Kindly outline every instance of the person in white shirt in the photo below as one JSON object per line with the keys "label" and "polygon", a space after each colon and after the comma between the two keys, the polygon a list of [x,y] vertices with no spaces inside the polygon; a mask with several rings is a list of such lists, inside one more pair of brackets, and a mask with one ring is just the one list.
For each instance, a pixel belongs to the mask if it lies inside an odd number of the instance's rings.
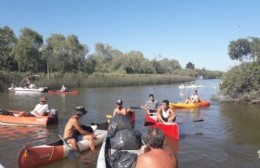
{"label": "person in white shirt", "polygon": [[67,89],[63,84],[60,90],[61,91],[66,92],[67,90]]}
{"label": "person in white shirt", "polygon": [[35,116],[37,117],[42,116],[49,113],[49,110],[47,102],[47,98],[45,97],[41,97],[39,101],[41,102],[35,106],[34,110],[33,110],[30,112],[23,112],[18,115],[20,116]]}
{"label": "person in white shirt", "polygon": [[200,99],[198,95],[198,90],[195,90],[193,94],[192,94],[190,98],[191,102],[195,103],[200,102]]}

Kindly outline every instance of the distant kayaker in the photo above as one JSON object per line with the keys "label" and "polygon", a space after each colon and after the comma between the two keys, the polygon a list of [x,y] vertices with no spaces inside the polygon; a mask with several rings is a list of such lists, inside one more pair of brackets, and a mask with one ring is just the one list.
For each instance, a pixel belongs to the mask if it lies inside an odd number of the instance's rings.
{"label": "distant kayaker", "polygon": [[[95,147],[94,140],[96,137],[94,134],[84,130],[79,124],[79,120],[83,115],[87,113],[87,112],[83,106],[77,106],[76,108],[75,106],[75,111],[73,115],[73,116],[70,117],[65,127],[63,136],[65,141],[69,144],[70,144],[73,150],[80,151],[78,146],[77,143],[78,141],[85,140],[89,140],[89,144],[91,151],[95,151]],[[79,135],[75,135],[76,131],[77,131],[81,134]]]}
{"label": "distant kayaker", "polygon": [[153,94],[149,94],[149,100],[147,100],[144,106],[145,109],[152,110],[153,111],[158,109],[160,105],[158,101],[155,99]]}
{"label": "distant kayaker", "polygon": [[121,115],[119,114],[124,115],[129,115],[130,112],[131,114],[131,109],[123,107],[123,101],[119,99],[119,100],[116,101],[116,106],[113,113],[113,116],[117,115]]}
{"label": "distant kayaker", "polygon": [[176,115],[174,111],[169,107],[169,101],[167,100],[163,100],[162,103],[161,107],[158,108],[157,117],[158,117],[158,121],[162,123],[166,123],[166,122],[170,123],[175,122],[176,118]]}
{"label": "distant kayaker", "polygon": [[66,92],[67,90],[67,89],[63,84],[60,90],[61,91]]}
{"label": "distant kayaker", "polygon": [[187,97],[185,100],[186,105],[187,104],[191,103],[190,97]]}
{"label": "distant kayaker", "polygon": [[198,95],[198,91],[199,90],[195,89],[193,94],[191,95],[190,100],[191,102],[196,103],[200,101],[200,99]]}
{"label": "distant kayaker", "polygon": [[164,135],[160,129],[156,128],[152,128],[148,130],[147,137],[147,144],[143,147],[144,153],[140,155],[139,156],[137,160],[136,167],[137,168],[157,168],[161,167],[166,168],[176,168],[177,166],[177,160],[174,154],[170,151],[163,149],[164,139]]}
{"label": "distant kayaker", "polygon": [[49,107],[48,109],[47,98],[45,97],[41,97],[39,101],[40,101],[40,103],[36,105],[34,109],[30,112],[23,112],[18,115],[19,116],[35,116],[37,117],[45,115],[49,113]]}

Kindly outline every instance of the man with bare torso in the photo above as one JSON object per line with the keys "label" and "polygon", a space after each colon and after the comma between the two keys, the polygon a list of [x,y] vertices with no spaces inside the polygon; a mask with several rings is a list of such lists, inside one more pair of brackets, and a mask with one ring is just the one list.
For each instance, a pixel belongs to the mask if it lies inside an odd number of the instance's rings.
{"label": "man with bare torso", "polygon": [[177,168],[177,160],[174,154],[167,150],[163,149],[164,137],[164,133],[163,135],[162,131],[157,128],[153,128],[148,130],[147,143],[145,150],[145,152],[138,157],[136,165],[136,168]]}
{"label": "man with bare torso", "polygon": [[114,110],[113,116],[115,116],[117,114],[126,115],[130,115],[128,114],[132,111],[130,109],[126,108],[123,107],[122,104],[123,106],[123,101],[121,100],[117,100],[116,104],[116,108]]}
{"label": "man with bare torso", "polygon": [[[78,148],[77,142],[83,140],[89,140],[89,145],[91,150],[94,151],[95,151],[95,147],[94,140],[96,136],[93,134],[89,132],[82,129],[78,122],[81,117],[88,112],[82,107],[84,106],[77,106],[75,109],[74,115],[70,117],[65,127],[63,136],[65,141],[73,148],[73,150],[79,151],[79,146]],[[82,135],[75,135],[75,132],[77,131]]]}

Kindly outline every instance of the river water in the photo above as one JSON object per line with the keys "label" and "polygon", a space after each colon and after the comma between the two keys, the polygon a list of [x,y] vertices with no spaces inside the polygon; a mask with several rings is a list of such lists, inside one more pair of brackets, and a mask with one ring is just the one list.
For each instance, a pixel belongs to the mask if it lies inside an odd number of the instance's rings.
{"label": "river water", "polygon": [[[241,168],[256,168],[260,167],[260,157],[257,152],[260,148],[260,105],[232,104],[220,104],[211,100],[211,106],[207,108],[203,108],[192,110],[176,110],[177,118],[180,129],[180,139],[177,143],[167,138],[166,147],[170,148],[177,154],[178,162],[180,168],[228,168],[232,167]],[[154,94],[156,99],[160,102],[166,98],[172,102],[179,102],[184,100],[186,95],[191,95],[192,89],[179,90],[178,85],[160,85],[158,86],[120,87],[116,88],[83,88],[79,89],[79,94],[75,96],[71,95],[51,95],[46,93],[36,94],[21,94],[1,93],[0,100],[0,108],[7,109],[32,110],[37,103],[40,97],[44,95],[48,98],[48,103],[50,108],[55,108],[59,110],[59,124],[45,128],[29,127],[7,126],[0,126],[0,162],[3,166],[8,168],[17,167],[17,156],[22,147],[26,144],[40,145],[48,143],[58,139],[58,134],[62,134],[67,120],[72,114],[74,107],[78,105],[84,105],[88,112],[81,120],[81,123],[87,125],[93,122],[98,123],[106,121],[105,114],[112,114],[116,100],[121,98],[126,106],[141,106],[147,100],[150,93]],[[99,146],[93,158],[90,152],[83,152],[85,159],[80,158],[76,160],[64,159],[43,167],[47,168],[75,168],[88,167],[92,168],[96,167],[96,162],[100,148]],[[218,92],[218,88],[219,80],[201,80],[195,82],[204,86],[198,89],[200,97],[206,100],[210,100],[211,96]],[[147,128],[144,125],[144,112],[141,110],[136,110],[136,120],[135,125],[138,130],[145,134]],[[199,119],[204,119],[204,122],[191,122]]]}

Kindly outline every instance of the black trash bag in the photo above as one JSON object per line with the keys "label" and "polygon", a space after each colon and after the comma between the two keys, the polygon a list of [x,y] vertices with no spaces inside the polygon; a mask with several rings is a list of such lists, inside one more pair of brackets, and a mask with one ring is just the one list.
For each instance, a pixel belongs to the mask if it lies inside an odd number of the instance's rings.
{"label": "black trash bag", "polygon": [[132,128],[131,120],[128,116],[120,115],[115,115],[110,121],[110,123],[107,134],[107,137],[113,137],[116,133],[117,131],[125,129]]}
{"label": "black trash bag", "polygon": [[3,115],[10,115],[10,112],[6,110],[2,109],[0,109],[0,114]]}
{"label": "black trash bag", "polygon": [[112,149],[123,150],[136,150],[140,149],[141,145],[142,145],[141,138],[142,135],[138,130],[130,128],[131,129],[124,129],[117,132],[114,137],[110,138],[110,144]]}
{"label": "black trash bag", "polygon": [[138,155],[136,153],[132,153],[127,151],[118,151],[114,152],[108,160],[109,164],[111,167],[112,168],[134,168],[137,160]]}

